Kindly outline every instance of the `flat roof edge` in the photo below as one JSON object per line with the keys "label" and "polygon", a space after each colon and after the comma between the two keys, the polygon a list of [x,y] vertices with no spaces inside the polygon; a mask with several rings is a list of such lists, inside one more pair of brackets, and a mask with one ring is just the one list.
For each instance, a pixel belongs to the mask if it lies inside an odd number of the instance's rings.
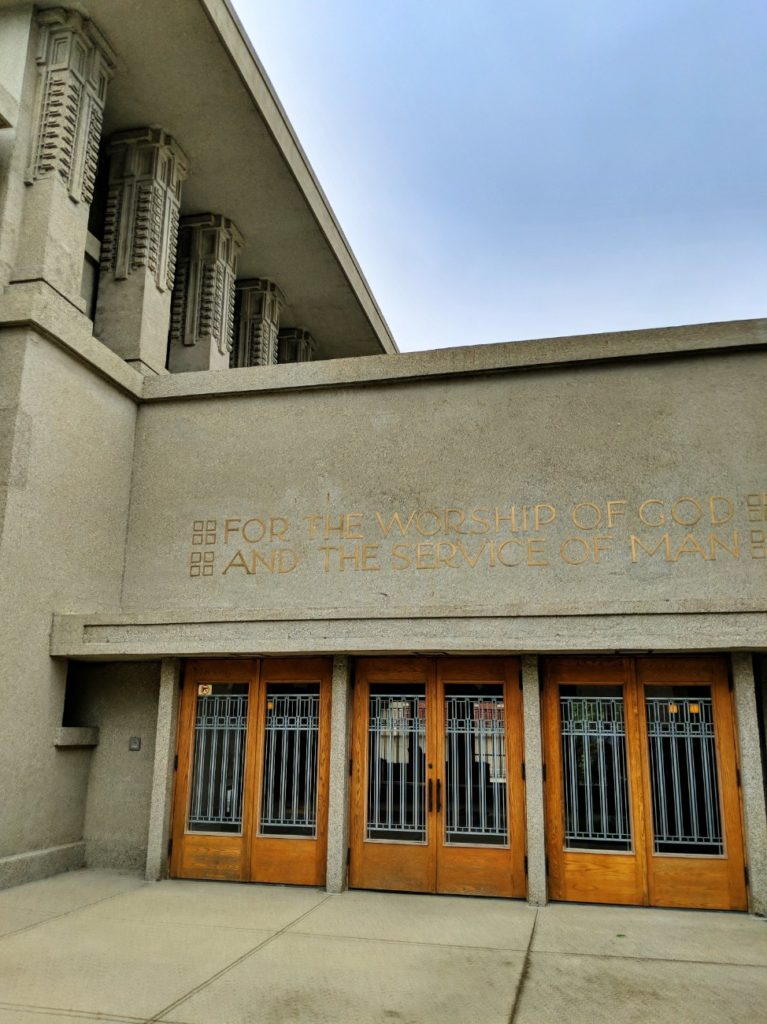
{"label": "flat roof edge", "polygon": [[755,349],[767,348],[767,319],[747,320],[518,341],[377,356],[357,357],[296,364],[179,374],[144,379],[142,399],[147,402],[196,397],[235,395],[262,392],[371,385],[434,378],[553,368],[572,365]]}

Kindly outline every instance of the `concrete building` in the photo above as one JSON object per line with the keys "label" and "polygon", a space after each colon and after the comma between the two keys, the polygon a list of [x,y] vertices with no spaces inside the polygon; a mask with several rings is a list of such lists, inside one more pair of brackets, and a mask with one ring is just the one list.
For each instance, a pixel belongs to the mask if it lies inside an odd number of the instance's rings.
{"label": "concrete building", "polygon": [[767,911],[764,723],[767,586],[766,321],[742,321],[401,355],[248,40],[225,0],[82,1],[67,7],[0,0],[0,486],[2,757],[0,884],[10,885],[86,864],[175,876],[418,891]]}

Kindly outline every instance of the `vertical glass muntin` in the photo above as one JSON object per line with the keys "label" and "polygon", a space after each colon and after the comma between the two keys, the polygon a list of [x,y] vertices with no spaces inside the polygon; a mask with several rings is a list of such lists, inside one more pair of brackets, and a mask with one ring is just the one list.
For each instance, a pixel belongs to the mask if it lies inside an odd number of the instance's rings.
{"label": "vertical glass muntin", "polygon": [[427,839],[426,824],[426,693],[424,684],[370,684],[368,704],[368,728],[366,840],[425,844]]}
{"label": "vertical glass muntin", "polygon": [[713,703],[710,686],[694,686],[654,685],[645,687],[644,696],[650,773],[653,834],[653,850],[656,855],[722,857],[725,851],[717,761]]}
{"label": "vertical glass muntin", "polygon": [[200,683],[197,688],[193,741],[193,762],[186,828],[188,832],[200,833],[242,835],[243,788],[249,693],[249,683]]}
{"label": "vertical glass muntin", "polygon": [[318,684],[269,684],[266,689],[259,836],[278,838],[317,838],[317,797],[320,694]]}
{"label": "vertical glass muntin", "polygon": [[504,692],[503,684],[450,684],[445,687],[444,707],[445,749],[444,838],[447,846],[461,845],[507,847],[509,843],[508,816],[507,759]]}
{"label": "vertical glass muntin", "polygon": [[619,685],[561,685],[559,689],[562,766],[564,797],[564,845],[567,850],[623,853],[632,851],[632,835],[627,760],[625,713],[623,687]]}

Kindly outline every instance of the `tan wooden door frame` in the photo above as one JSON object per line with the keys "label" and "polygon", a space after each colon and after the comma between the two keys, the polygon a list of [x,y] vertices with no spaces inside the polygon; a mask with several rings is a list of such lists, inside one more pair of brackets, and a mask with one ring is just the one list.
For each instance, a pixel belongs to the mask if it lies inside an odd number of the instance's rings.
{"label": "tan wooden door frame", "polygon": [[[349,883],[351,887],[421,892],[437,892],[522,897],[526,894],[522,713],[519,659],[510,658],[415,658],[362,658],[357,661],[352,729],[352,760]],[[445,693],[461,683],[494,683],[503,685],[507,778],[507,818],[510,842],[502,847],[477,845],[449,845],[445,840],[446,801],[445,752]],[[407,683],[423,687],[426,710],[425,753],[426,842],[367,840],[368,722],[370,685],[374,683],[390,684]]]}
{"label": "tan wooden door frame", "polygon": [[[543,668],[543,729],[545,769],[545,812],[549,894],[552,899],[623,904],[747,910],[742,814],[738,784],[737,749],[727,661],[723,656],[605,657],[546,658]],[[725,849],[722,855],[662,853],[655,852],[647,722],[644,699],[652,695],[652,688],[665,685],[709,687],[712,699],[717,780]],[[567,685],[620,686],[623,694],[628,790],[632,843],[631,851],[600,851],[564,848],[565,809],[559,686]]]}
{"label": "tan wooden door frame", "polygon": [[[171,836],[170,873],[172,877],[241,881],[280,882],[286,884],[324,885],[326,873],[327,830],[329,779],[329,729],[332,662],[326,658],[291,658],[287,659],[217,659],[188,661],[184,666],[177,738],[177,749]],[[260,835],[257,827],[261,809],[267,690],[270,684],[317,684],[319,688],[319,716],[317,744],[317,822],[315,837]],[[192,832],[187,829],[194,755],[194,722],[199,685],[223,683],[248,684],[248,700],[243,773],[242,829],[238,834]]]}

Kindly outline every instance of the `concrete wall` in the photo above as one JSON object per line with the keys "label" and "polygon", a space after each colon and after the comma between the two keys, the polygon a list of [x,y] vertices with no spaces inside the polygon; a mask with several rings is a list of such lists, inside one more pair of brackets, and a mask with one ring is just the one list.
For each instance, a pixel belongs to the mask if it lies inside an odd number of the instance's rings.
{"label": "concrete wall", "polygon": [[8,283],[16,253],[25,191],[24,180],[25,165],[29,158],[28,141],[34,93],[35,75],[34,61],[27,62],[27,55],[33,33],[32,24],[33,7],[29,5],[0,11],[0,87],[14,105],[16,116],[11,126],[0,131],[0,236],[0,288]]}
{"label": "concrete wall", "polygon": [[[146,855],[153,772],[159,685],[159,663],[71,664],[68,679],[68,703],[73,696],[77,707],[72,709],[79,726],[98,727],[98,744],[91,752],[83,833],[85,844],[85,862],[88,866],[143,871]],[[129,750],[129,739],[137,736],[142,743],[139,751]]]}
{"label": "concrete wall", "polygon": [[[9,411],[5,444],[8,491],[0,549],[0,648],[4,653],[0,666],[0,748],[4,752],[2,772],[13,784],[4,784],[0,812],[0,884],[4,858],[79,842],[82,838],[90,751],[54,748],[54,740],[61,725],[67,664],[49,657],[50,618],[54,610],[114,606],[118,600],[123,563],[135,418],[135,403],[31,329],[7,329],[0,335],[0,379],[3,383],[3,403]],[[29,856],[29,871],[46,871],[44,856]],[[11,878],[20,880],[24,864],[16,859]]]}
{"label": "concrete wall", "polygon": [[[443,640],[440,617],[764,611],[766,559],[755,530],[767,527],[762,497],[765,465],[763,397],[767,380],[765,353],[754,351],[620,364],[597,364],[448,380],[424,380],[332,390],[290,391],[145,404],[140,409],[123,609],[257,609],[264,617],[430,617],[435,647]],[[391,519],[396,512],[405,526],[405,536]]]}

